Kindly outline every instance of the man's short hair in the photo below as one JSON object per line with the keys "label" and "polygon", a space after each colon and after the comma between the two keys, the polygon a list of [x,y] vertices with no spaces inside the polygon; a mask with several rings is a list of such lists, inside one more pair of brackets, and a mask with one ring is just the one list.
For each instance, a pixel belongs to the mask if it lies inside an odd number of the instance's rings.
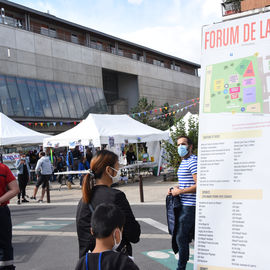
{"label": "man's short hair", "polygon": [[125,217],[121,210],[116,206],[112,204],[108,204],[102,203],[97,207],[92,215],[91,222],[92,232],[94,237],[97,238],[105,238],[111,235],[112,232],[117,228],[122,229],[124,225],[125,221]]}
{"label": "man's short hair", "polygon": [[41,156],[45,156],[45,152],[40,152],[39,155]]}
{"label": "man's short hair", "polygon": [[177,142],[180,138],[186,138],[187,140],[188,145],[193,145],[193,141],[187,136],[183,135],[184,136],[180,136],[177,138]]}

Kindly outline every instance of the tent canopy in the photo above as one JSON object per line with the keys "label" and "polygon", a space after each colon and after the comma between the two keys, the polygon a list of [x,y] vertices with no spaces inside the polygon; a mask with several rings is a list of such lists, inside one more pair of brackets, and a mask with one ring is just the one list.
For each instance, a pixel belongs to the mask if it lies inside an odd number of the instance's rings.
{"label": "tent canopy", "polygon": [[113,140],[115,144],[124,143],[128,141],[128,143],[145,142],[165,140],[169,139],[169,134],[167,131],[163,131],[151,127],[133,119],[127,115],[92,114],[89,114],[88,117],[75,127],[67,131],[52,137],[44,139],[43,144],[44,147],[59,147],[68,146],[72,147],[77,144],[85,145],[86,146],[92,143],[96,148],[102,144],[110,144],[109,140]]}
{"label": "tent canopy", "polygon": [[48,135],[37,132],[25,127],[11,119],[4,114],[0,112],[0,146],[11,145],[36,144],[42,143],[44,138],[51,137]]}

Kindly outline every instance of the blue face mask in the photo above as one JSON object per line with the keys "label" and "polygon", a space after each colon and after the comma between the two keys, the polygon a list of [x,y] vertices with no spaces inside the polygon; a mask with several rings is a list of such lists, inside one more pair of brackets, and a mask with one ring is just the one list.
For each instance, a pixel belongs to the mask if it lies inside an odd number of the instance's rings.
{"label": "blue face mask", "polygon": [[185,145],[179,145],[178,148],[178,153],[180,157],[183,157],[187,155],[188,153],[187,146]]}

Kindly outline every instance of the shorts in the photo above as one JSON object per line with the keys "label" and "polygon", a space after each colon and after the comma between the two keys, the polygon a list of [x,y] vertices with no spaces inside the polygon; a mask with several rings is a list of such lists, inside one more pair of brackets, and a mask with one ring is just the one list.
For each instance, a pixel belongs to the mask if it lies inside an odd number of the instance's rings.
{"label": "shorts", "polygon": [[36,185],[36,187],[39,187],[41,184],[43,189],[46,188],[49,181],[51,177],[51,175],[41,175],[40,177],[39,175]]}

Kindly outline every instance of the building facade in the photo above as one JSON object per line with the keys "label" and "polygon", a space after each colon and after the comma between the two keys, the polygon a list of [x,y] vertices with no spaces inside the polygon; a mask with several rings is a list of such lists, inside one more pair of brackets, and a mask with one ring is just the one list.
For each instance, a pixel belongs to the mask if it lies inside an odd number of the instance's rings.
{"label": "building facade", "polygon": [[[76,123],[87,116],[88,112],[99,113],[129,113],[131,108],[135,106],[140,97],[146,97],[151,103],[152,99],[158,107],[166,103],[173,104],[200,96],[199,89],[198,64],[193,63],[93,30],[58,18],[52,15],[34,10],[8,1],[0,0],[1,15],[0,20],[0,93],[1,105],[0,110],[7,115],[19,122],[28,122],[34,129],[45,129],[49,132],[54,133],[67,129],[66,123]],[[50,122],[54,125],[39,125],[40,122]]]}

